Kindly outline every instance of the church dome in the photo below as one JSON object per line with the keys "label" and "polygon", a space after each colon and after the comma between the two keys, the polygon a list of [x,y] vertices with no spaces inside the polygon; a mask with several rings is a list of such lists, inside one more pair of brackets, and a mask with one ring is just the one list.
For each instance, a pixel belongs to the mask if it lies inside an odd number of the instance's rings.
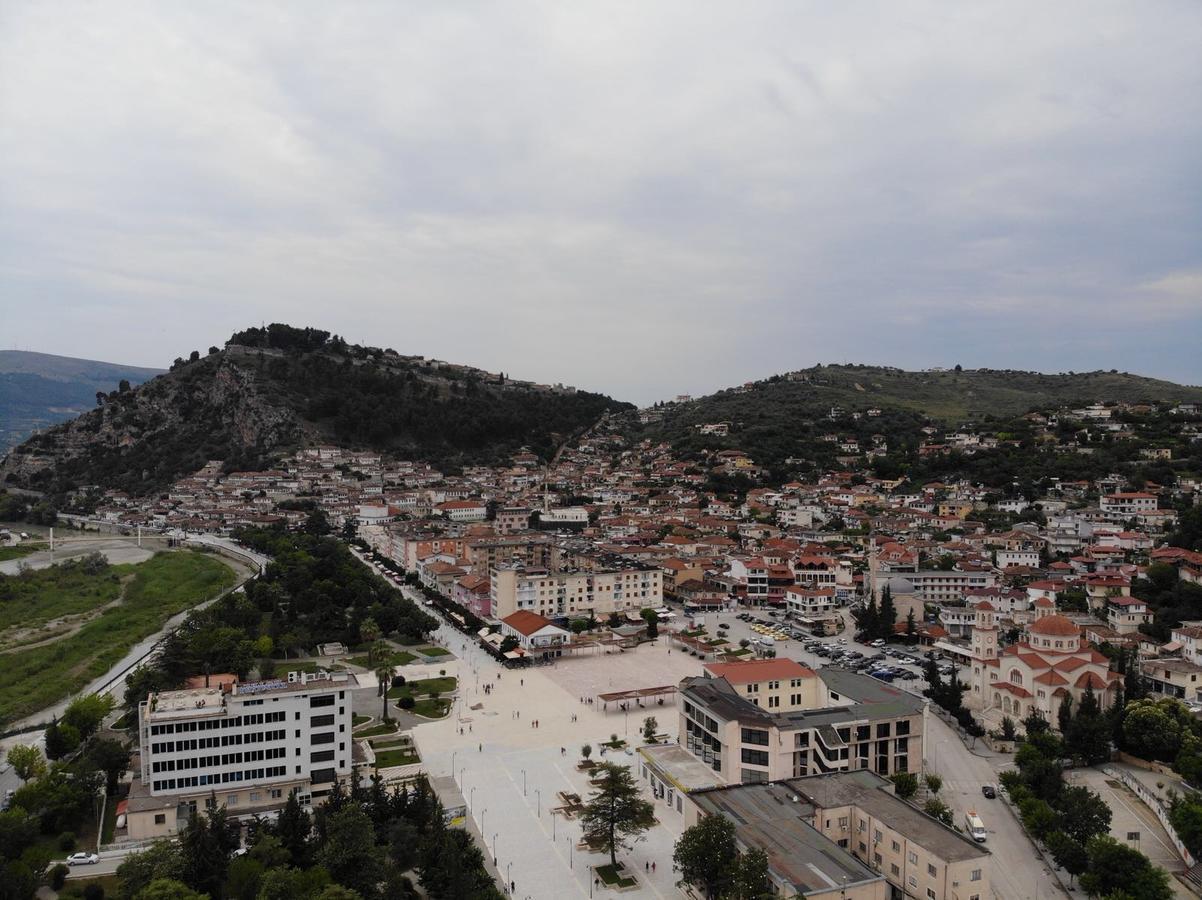
{"label": "church dome", "polygon": [[886,585],[893,596],[904,595],[912,595],[916,593],[916,589],[911,581],[903,577],[896,576],[886,581]]}
{"label": "church dome", "polygon": [[1030,624],[1027,629],[1033,634],[1049,636],[1070,636],[1075,637],[1080,636],[1081,632],[1080,628],[1068,619],[1060,615],[1048,615],[1040,618]]}

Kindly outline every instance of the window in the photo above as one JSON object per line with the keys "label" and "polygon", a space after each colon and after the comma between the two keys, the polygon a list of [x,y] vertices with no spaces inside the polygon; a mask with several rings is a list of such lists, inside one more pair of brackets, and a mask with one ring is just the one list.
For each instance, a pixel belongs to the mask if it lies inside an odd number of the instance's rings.
{"label": "window", "polygon": [[843,829],[847,829],[849,822],[849,817],[839,817],[839,827]]}
{"label": "window", "polygon": [[311,736],[311,744],[315,745],[324,744],[332,744],[335,740],[335,732],[326,732],[324,733],[315,734]]}
{"label": "window", "polygon": [[742,742],[748,744],[753,744],[761,746],[769,746],[769,732],[765,730],[746,728],[741,728],[741,734]]}
{"label": "window", "polygon": [[931,900],[937,900],[937,895],[934,889],[928,887],[926,892],[928,897]]}
{"label": "window", "polygon": [[333,694],[327,694],[329,695],[313,696],[309,698],[310,702],[309,701],[310,708],[314,708],[332,706],[335,704],[335,698]]}
{"label": "window", "polygon": [[908,862],[913,865],[916,865],[918,862],[918,858],[916,853],[911,850],[908,854]]}
{"label": "window", "polygon": [[972,870],[970,877],[970,881],[980,881],[982,878],[982,869]]}
{"label": "window", "polygon": [[333,761],[335,754],[336,753],[332,750],[316,752],[311,753],[311,762],[324,762]]}
{"label": "window", "polygon": [[932,877],[937,877],[937,870],[936,866],[932,864],[928,864],[928,875]]}
{"label": "window", "polygon": [[895,877],[899,876],[900,872],[899,867],[895,864],[891,864],[891,874]]}
{"label": "window", "polygon": [[891,842],[891,848],[893,852],[900,852],[900,845],[898,841],[895,840]]}
{"label": "window", "polygon": [[162,825],[166,823],[166,818],[165,814],[155,814],[154,819],[154,824],[158,825]]}
{"label": "window", "polygon": [[335,718],[333,714],[325,714],[327,715],[312,716],[310,720],[310,726],[314,728],[333,725]]}

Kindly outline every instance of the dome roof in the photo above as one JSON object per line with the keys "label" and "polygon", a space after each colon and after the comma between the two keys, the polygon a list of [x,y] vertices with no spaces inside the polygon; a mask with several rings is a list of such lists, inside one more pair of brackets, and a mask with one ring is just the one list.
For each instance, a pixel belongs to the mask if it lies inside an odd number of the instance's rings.
{"label": "dome roof", "polygon": [[1068,619],[1060,615],[1049,615],[1040,618],[1031,623],[1028,627],[1029,633],[1054,636],[1079,636],[1081,632],[1080,628]]}
{"label": "dome roof", "polygon": [[1054,607],[1055,605],[1053,601],[1046,597],[1041,596],[1034,601],[1034,606],[1041,608]]}
{"label": "dome roof", "polygon": [[886,585],[892,594],[897,595],[916,594],[916,589],[913,583],[904,577],[896,576],[887,580]]}
{"label": "dome roof", "polygon": [[976,609],[982,611],[995,611],[995,607],[990,603],[986,600],[982,600],[980,603],[976,604]]}

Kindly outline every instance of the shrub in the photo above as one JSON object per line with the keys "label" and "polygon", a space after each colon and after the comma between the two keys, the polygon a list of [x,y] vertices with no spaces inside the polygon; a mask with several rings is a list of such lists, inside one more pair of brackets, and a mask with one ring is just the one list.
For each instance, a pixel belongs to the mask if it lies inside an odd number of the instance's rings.
{"label": "shrub", "polygon": [[398,706],[404,710],[412,710],[415,706],[415,699],[411,696],[404,696],[398,702]]}
{"label": "shrub", "polygon": [[105,892],[102,885],[94,882],[86,885],[83,890],[83,900],[105,900]]}
{"label": "shrub", "polygon": [[59,849],[65,852],[70,852],[76,849],[76,835],[72,832],[62,832],[57,839],[57,845]]}
{"label": "shrub", "polygon": [[406,682],[405,676],[401,675],[394,675],[391,681],[391,688],[400,688],[404,686]]}
{"label": "shrub", "polygon": [[49,870],[49,881],[50,885],[55,891],[59,891],[64,887],[69,868],[64,864],[58,863]]}

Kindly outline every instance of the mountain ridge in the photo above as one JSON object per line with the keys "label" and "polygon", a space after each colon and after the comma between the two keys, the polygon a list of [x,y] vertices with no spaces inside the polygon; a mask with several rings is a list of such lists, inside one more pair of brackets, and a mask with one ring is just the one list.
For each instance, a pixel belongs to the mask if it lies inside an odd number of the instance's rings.
{"label": "mountain ridge", "polygon": [[215,458],[228,470],[261,468],[302,447],[324,442],[436,461],[451,466],[499,459],[525,445],[548,458],[562,440],[594,423],[602,414],[631,408],[608,397],[564,387],[518,382],[468,366],[349,344],[329,332],[278,325],[236,333],[223,349],[177,359],[168,372],[138,387],[105,395],[101,406],[30,439],[12,450],[0,464],[3,484],[59,494],[91,486],[144,494],[159,490]]}

